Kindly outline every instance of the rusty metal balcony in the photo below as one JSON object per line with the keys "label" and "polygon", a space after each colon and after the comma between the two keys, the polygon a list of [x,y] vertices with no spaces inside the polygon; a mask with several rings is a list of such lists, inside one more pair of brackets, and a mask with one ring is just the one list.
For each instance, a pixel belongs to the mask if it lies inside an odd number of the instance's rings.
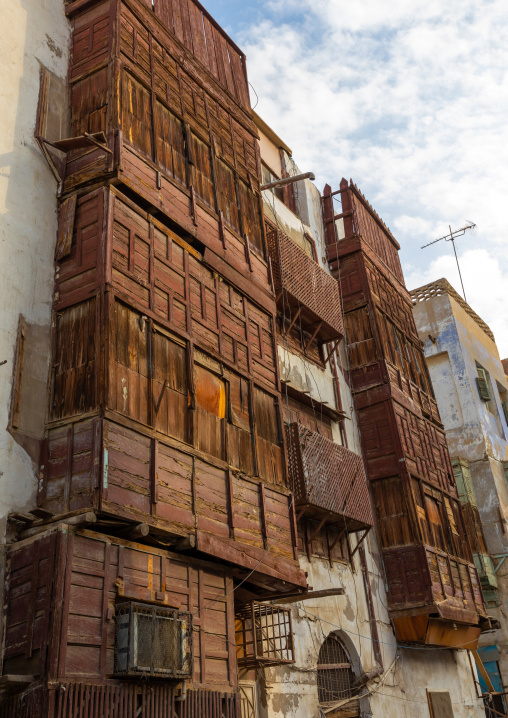
{"label": "rusty metal balcony", "polygon": [[284,233],[275,229],[267,229],[267,243],[272,269],[272,273],[278,308],[285,313],[291,327],[297,322],[310,336],[309,346],[315,338],[318,342],[326,342],[338,340],[343,336],[343,327],[340,295],[337,281],[324,270]]}
{"label": "rusty metal balcony", "polygon": [[292,482],[297,512],[301,515],[328,523],[334,523],[352,532],[368,529],[373,525],[373,519],[366,477],[361,456],[298,423],[292,423],[286,426],[290,477]]}

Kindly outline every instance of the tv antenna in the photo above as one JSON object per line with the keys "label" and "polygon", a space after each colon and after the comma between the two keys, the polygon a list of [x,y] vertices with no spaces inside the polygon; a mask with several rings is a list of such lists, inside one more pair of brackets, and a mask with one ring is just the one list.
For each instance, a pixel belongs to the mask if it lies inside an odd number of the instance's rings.
{"label": "tv antenna", "polygon": [[473,229],[477,226],[474,222],[466,220],[468,224],[462,228],[452,231],[450,224],[449,227],[450,231],[448,234],[436,239],[421,247],[421,249],[425,248],[443,240],[452,242],[454,252],[462,288],[464,299],[467,302],[458,258],[455,246],[455,239],[465,234],[469,230]]}

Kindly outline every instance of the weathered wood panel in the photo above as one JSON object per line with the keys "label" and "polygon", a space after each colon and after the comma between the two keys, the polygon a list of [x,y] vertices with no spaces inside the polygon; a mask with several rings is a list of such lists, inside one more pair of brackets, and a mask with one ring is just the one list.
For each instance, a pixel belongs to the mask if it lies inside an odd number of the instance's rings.
{"label": "weathered wood panel", "polygon": [[[40,505],[56,513],[78,509],[90,509],[131,522],[146,522],[155,530],[174,538],[196,536],[197,548],[216,558],[229,561],[250,570],[255,569],[254,581],[271,586],[284,581],[301,586],[306,584],[296,558],[296,535],[291,496],[287,491],[232,471],[221,461],[210,463],[190,447],[135,431],[117,423],[95,419],[77,422],[69,427],[50,430],[48,441],[48,459],[43,474],[43,486],[39,496]],[[91,435],[93,429],[103,440],[93,443],[93,451],[82,446],[82,452],[77,454],[78,438]]]}
{"label": "weathered wood panel", "polygon": [[176,701],[174,689],[170,684],[146,681],[141,684],[122,682],[114,680],[104,681],[61,681],[58,687],[47,688],[43,683],[35,684],[25,691],[14,696],[4,696],[0,702],[0,718],[59,718],[139,718],[141,709],[143,718],[166,718],[171,715],[180,718],[240,718],[240,697],[238,693],[199,689],[187,690],[185,699]]}
{"label": "weathered wood panel", "polygon": [[[389,589],[389,606],[394,618],[400,610],[405,612],[396,628],[399,639],[447,645],[450,637],[438,637],[436,631],[427,634],[428,614],[439,612],[442,619],[475,624],[485,613],[459,502],[448,450],[412,313],[411,299],[404,285],[398,254],[399,246],[389,230],[356,187],[342,179],[340,191],[343,212],[337,218],[330,186],[325,188],[324,209],[328,256],[334,273],[340,281],[345,314],[346,338],[352,365],[351,384],[358,415],[362,446],[372,493]],[[336,221],[342,221],[345,237],[339,240]]]}
{"label": "weathered wood panel", "polygon": [[[217,92],[217,87],[204,79],[203,70],[193,71],[192,63],[185,62],[178,42],[149,17],[139,3],[110,0],[77,14],[73,20],[73,57],[70,70],[72,123],[74,137],[86,133],[120,131],[122,140],[113,150],[111,145],[101,153],[94,145],[68,152],[63,190],[68,192],[85,183],[115,175],[206,244],[214,241],[224,249],[227,229],[236,236],[231,241],[242,248],[243,257],[255,271],[264,254],[261,202],[259,189],[257,131],[252,121],[229,96]],[[234,70],[231,87],[246,83],[241,61],[221,46]],[[254,250],[255,260],[249,259],[249,243]],[[202,231],[208,225],[214,231]]]}
{"label": "weathered wood panel", "polygon": [[43,673],[47,665],[47,650],[49,638],[50,617],[57,545],[57,536],[53,533],[44,537],[37,542],[22,546],[12,551],[8,556],[6,573],[7,591],[5,597],[6,610],[3,655],[3,673],[28,673],[38,675]]}
{"label": "weathered wood panel", "polygon": [[[203,263],[201,255],[174,232],[138,208],[116,190],[104,188],[83,196],[78,200],[70,253],[60,261],[56,278],[56,306],[58,310],[93,296],[106,287],[112,286],[131,304],[166,323],[167,327],[195,338],[197,344],[214,352],[260,381],[276,386],[276,365],[273,315],[268,313],[273,305],[268,294],[261,289],[261,284],[240,283],[255,299],[257,304],[233,287],[231,282],[222,280],[215,269]],[[90,319],[83,326],[89,333],[92,327]],[[88,356],[84,358],[89,375],[91,368]],[[76,370],[70,356],[69,361],[75,376]],[[234,281],[237,277],[235,272],[230,278]],[[66,415],[63,406],[60,416]],[[257,303],[268,308],[266,312]]]}
{"label": "weathered wood panel", "polygon": [[[7,668],[27,658],[47,647],[47,674],[50,679],[96,680],[112,677],[114,673],[115,603],[131,600],[169,606],[192,614],[193,634],[193,683],[197,686],[230,690],[237,683],[236,654],[234,649],[233,586],[229,569],[91,532],[65,528],[13,545],[8,551],[7,611],[6,628]],[[55,601],[59,602],[60,611],[50,613]]]}
{"label": "weathered wood panel", "polygon": [[435,609],[443,618],[469,623],[476,623],[476,613],[483,610],[483,600],[476,570],[468,563],[456,558],[452,558],[444,552],[428,547],[409,547],[402,549],[387,551],[383,554],[387,575],[390,603],[396,611],[400,611],[430,603],[435,604]]}
{"label": "weathered wood panel", "polygon": [[85,420],[55,428],[49,432],[45,462],[41,468],[42,484],[39,488],[38,502],[53,513],[59,514],[98,506],[99,470],[99,462],[98,458],[102,439],[101,434],[102,429],[99,420],[90,418]]}
{"label": "weathered wood panel", "polygon": [[69,308],[66,312],[56,315],[55,348],[51,415],[53,419],[87,413],[97,408],[99,399],[98,376],[100,356],[100,336],[98,324],[99,312],[99,302],[94,298]]}

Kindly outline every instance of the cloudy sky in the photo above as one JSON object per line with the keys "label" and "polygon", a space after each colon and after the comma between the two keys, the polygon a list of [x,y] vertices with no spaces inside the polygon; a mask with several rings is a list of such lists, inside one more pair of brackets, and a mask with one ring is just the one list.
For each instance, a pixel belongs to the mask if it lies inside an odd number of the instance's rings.
{"label": "cloudy sky", "polygon": [[422,251],[420,246],[473,220],[478,228],[458,239],[456,243],[468,302],[493,329],[502,356],[508,356],[508,19],[507,0],[363,0],[203,0],[207,8],[247,54],[249,78],[259,98],[256,110],[292,149],[302,171],[314,171],[319,188],[328,182],[336,189],[342,176],[353,178],[398,239],[402,247],[401,258],[409,290],[444,276],[461,292],[451,243],[443,242]]}

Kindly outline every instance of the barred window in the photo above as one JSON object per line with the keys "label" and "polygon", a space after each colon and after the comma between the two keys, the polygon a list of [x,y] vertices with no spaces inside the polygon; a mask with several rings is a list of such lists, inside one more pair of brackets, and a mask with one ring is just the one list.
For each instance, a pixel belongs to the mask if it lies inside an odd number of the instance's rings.
{"label": "barred window", "polygon": [[320,648],[317,669],[317,680],[319,701],[322,706],[353,697],[353,689],[354,675],[349,657],[340,639],[333,632],[327,638]]}

